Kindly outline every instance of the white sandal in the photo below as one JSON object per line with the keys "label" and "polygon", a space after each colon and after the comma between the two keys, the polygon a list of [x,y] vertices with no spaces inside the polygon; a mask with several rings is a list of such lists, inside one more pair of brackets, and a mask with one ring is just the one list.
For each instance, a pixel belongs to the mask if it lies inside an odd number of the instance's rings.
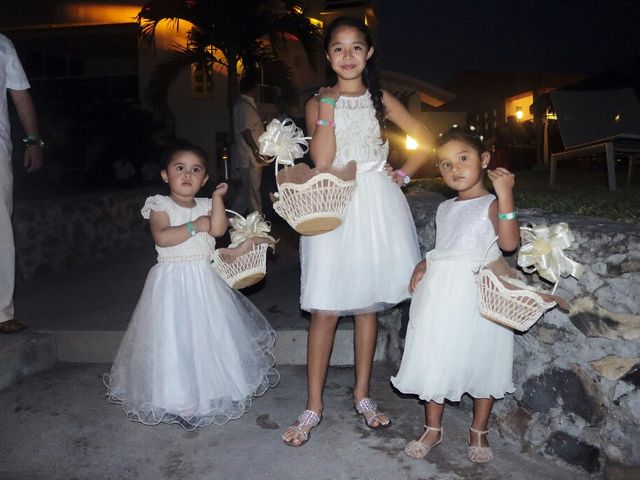
{"label": "white sandal", "polygon": [[[285,431],[281,437],[285,444],[292,447],[299,447],[303,445],[308,441],[311,429],[320,423],[321,417],[319,414],[312,410],[306,410],[297,418],[297,424],[289,426]],[[295,432],[297,435],[290,440],[285,440],[285,434],[290,432]],[[295,438],[296,440],[300,436],[302,436],[302,441],[298,444],[294,443]],[[310,426],[309,431],[304,430],[305,426]]]}
{"label": "white sandal", "polygon": [[[420,459],[425,457],[430,452],[432,448],[439,444],[443,440],[444,434],[444,427],[436,428],[425,425],[425,430],[421,437],[417,440],[412,440],[405,446],[404,451],[409,457],[416,459]],[[427,444],[422,441],[429,431],[435,431],[440,432],[440,437],[437,442],[431,444]]]}
{"label": "white sandal", "polygon": [[487,463],[493,460],[493,453],[491,447],[487,446],[488,447],[481,446],[481,435],[487,435],[489,432],[489,430],[482,431],[474,429],[472,426],[469,430],[477,435],[477,445],[471,445],[471,442],[469,442],[468,453],[468,457],[471,462],[476,463]]}

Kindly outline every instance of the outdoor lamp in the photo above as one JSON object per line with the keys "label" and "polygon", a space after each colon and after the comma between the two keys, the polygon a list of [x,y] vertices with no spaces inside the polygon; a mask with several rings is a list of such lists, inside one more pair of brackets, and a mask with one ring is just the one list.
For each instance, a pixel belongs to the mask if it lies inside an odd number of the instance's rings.
{"label": "outdoor lamp", "polygon": [[418,144],[411,136],[407,135],[406,138],[406,149],[409,150],[415,150],[418,148]]}

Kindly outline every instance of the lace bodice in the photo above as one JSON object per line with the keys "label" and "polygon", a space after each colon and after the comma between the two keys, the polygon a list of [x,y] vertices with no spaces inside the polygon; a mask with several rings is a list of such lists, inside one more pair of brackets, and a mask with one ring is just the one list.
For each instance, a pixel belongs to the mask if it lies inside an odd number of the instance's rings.
{"label": "lace bodice", "polygon": [[[156,195],[147,198],[141,212],[144,219],[149,219],[151,210],[167,212],[171,226],[182,225],[210,212],[211,208],[211,198],[195,198],[196,204],[193,208],[187,208],[177,205],[169,196]],[[170,247],[155,246],[158,256],[158,262],[176,262],[209,259],[211,255],[209,250],[213,251],[215,247],[215,239],[205,232],[199,232],[195,236],[180,244]]]}
{"label": "lace bodice", "polygon": [[[468,200],[459,200],[455,198],[444,201],[439,205],[436,216],[436,248],[444,250],[458,250],[475,249],[484,251],[494,239],[496,235],[493,225],[488,216],[489,206],[496,196],[490,194]],[[499,249],[495,243],[489,253],[491,257],[500,254]]]}
{"label": "lace bodice", "polygon": [[388,142],[382,143],[380,136],[380,130],[378,122],[375,116],[375,110],[368,90],[364,95],[353,97],[339,96],[337,103],[335,113],[337,151],[333,166],[342,167],[354,159],[357,163],[358,173],[382,171],[388,156]]}

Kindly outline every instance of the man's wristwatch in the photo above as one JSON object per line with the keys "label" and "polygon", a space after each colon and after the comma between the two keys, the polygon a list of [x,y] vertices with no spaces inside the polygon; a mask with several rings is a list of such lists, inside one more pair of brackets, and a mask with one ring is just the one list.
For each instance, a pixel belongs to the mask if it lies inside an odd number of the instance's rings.
{"label": "man's wristwatch", "polygon": [[22,139],[23,143],[27,146],[34,146],[32,145],[39,146],[40,148],[44,147],[45,143],[43,139],[41,137],[37,136],[28,136]]}
{"label": "man's wristwatch", "polygon": [[402,182],[405,186],[409,184],[411,180],[410,176],[408,175],[400,169],[399,169],[395,171],[395,175],[397,175],[401,177],[402,178]]}

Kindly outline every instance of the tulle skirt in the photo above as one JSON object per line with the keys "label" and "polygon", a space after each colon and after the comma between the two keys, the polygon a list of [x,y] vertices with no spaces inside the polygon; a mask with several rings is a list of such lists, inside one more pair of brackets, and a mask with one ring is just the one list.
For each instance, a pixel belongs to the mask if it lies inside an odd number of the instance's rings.
{"label": "tulle skirt", "polygon": [[189,430],[212,424],[225,424],[228,420],[238,418],[251,408],[252,398],[263,394],[268,388],[276,385],[280,376],[274,368],[273,348],[275,340],[275,332],[255,306],[240,294],[228,287],[206,260],[193,262],[159,263],[152,268],[110,372],[105,378],[109,400],[121,404],[129,418],[151,426],[161,422],[178,424]]}
{"label": "tulle skirt", "polygon": [[301,309],[308,311],[326,311],[344,315],[381,311],[409,298],[408,285],[413,269],[420,259],[419,249],[414,222],[402,190],[382,172],[358,173],[355,193],[348,207],[343,223],[339,228],[323,234],[300,238],[301,275]]}
{"label": "tulle skirt", "polygon": [[410,309],[410,317],[401,365],[398,374],[391,379],[394,386],[403,393],[416,394],[423,400],[441,403],[445,400],[458,401],[465,392],[476,398],[502,398],[515,390],[512,379],[513,347],[513,331],[479,315],[477,304],[477,290],[474,273],[479,264],[482,252],[475,250],[448,252],[433,250],[427,253],[427,272],[415,290]]}

